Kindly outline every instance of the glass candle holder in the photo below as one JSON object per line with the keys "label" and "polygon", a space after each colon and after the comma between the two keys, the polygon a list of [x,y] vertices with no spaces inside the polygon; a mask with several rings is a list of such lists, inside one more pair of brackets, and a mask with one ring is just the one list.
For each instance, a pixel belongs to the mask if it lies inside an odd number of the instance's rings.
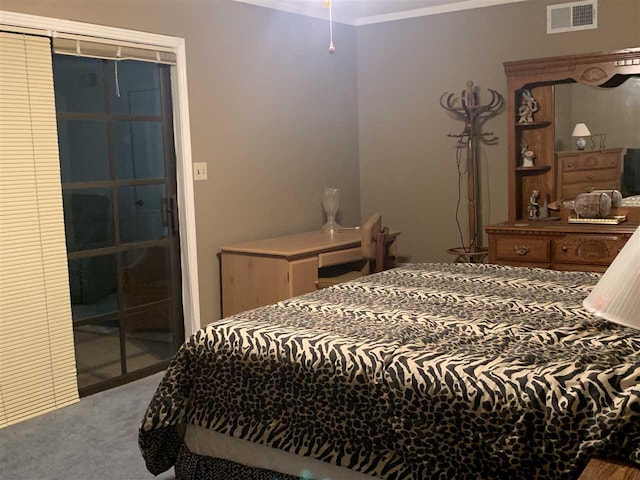
{"label": "glass candle holder", "polygon": [[337,223],[335,218],[339,207],[339,202],[340,196],[338,187],[324,187],[323,192],[323,205],[327,219],[327,222],[322,226],[321,231],[329,233],[337,232],[341,227]]}

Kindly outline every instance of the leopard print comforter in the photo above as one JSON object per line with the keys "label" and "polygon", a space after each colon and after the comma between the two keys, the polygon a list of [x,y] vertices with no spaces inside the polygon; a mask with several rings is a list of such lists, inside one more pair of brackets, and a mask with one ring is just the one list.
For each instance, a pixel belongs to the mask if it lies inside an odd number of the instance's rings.
{"label": "leopard print comforter", "polygon": [[574,479],[592,456],[615,457],[640,464],[640,332],[599,319],[582,308],[582,302],[599,278],[599,274],[472,264],[419,264],[405,266],[213,322],[190,337],[175,356],[146,413],[140,429],[140,445],[149,470],[157,474],[173,466],[182,444],[176,427],[187,422],[248,440],[343,466],[384,479]]}

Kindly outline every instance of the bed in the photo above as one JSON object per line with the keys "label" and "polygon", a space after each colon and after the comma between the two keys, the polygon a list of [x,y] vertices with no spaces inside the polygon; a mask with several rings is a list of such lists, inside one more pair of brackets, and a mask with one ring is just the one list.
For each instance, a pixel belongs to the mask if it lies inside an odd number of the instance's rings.
{"label": "bed", "polygon": [[624,197],[621,202],[621,206],[624,207],[640,207],[640,195],[634,195],[632,196]]}
{"label": "bed", "polygon": [[[473,264],[416,264],[408,265],[213,322],[190,337],[176,355],[150,403],[140,428],[139,443],[149,471],[156,474],[175,466],[177,478],[244,479],[332,478],[337,479],[576,479],[591,457],[615,458],[640,466],[640,331],[600,320],[581,306],[600,274]],[[314,470],[320,465],[330,469],[328,473]]]}

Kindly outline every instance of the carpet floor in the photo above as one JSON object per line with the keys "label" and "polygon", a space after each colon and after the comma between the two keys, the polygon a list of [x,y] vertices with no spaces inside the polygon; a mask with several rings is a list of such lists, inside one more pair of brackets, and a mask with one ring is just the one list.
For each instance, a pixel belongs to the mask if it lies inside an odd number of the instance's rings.
{"label": "carpet floor", "polygon": [[115,480],[159,479],[168,480],[175,478],[172,470],[156,478],[146,470],[137,442],[138,428],[149,402],[164,373],[164,371],[144,379],[81,399],[79,403],[0,430],[0,477],[8,479]]}

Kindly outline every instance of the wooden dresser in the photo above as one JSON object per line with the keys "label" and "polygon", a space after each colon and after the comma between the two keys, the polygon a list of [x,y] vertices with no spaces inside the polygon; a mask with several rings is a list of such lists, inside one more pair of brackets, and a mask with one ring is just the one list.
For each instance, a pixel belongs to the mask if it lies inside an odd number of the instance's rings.
{"label": "wooden dresser", "polygon": [[574,199],[578,194],[603,189],[615,189],[620,190],[622,154],[623,148],[611,148],[600,150],[564,151],[556,153],[558,178],[557,195],[559,199]]}
{"label": "wooden dresser", "polygon": [[[505,62],[508,142],[508,221],[485,227],[489,240],[489,262],[517,266],[541,267],[560,270],[605,271],[640,223],[640,207],[617,207],[612,211],[612,215],[626,215],[628,220],[620,225],[586,224],[569,223],[567,218],[575,213],[562,207],[563,201],[573,200],[578,194],[601,189],[620,189],[623,151],[634,143],[625,140],[615,148],[575,151],[555,151],[559,144],[556,131],[568,132],[575,124],[575,118],[568,122],[558,116],[563,101],[555,87],[572,82],[588,86],[616,87],[633,76],[640,75],[640,47],[612,52],[575,55]],[[518,106],[529,97],[533,97],[537,104],[532,121],[523,122],[518,113]],[[549,211],[554,220],[538,220],[535,204],[529,205],[531,198],[537,198],[539,207],[545,203],[559,205],[559,210]],[[525,147],[535,154],[534,166],[523,166],[522,151]]]}
{"label": "wooden dresser", "polygon": [[632,223],[625,223],[618,225],[596,225],[570,224],[561,221],[549,222],[521,221],[517,222],[506,222],[486,227],[489,238],[489,262],[515,266],[525,266],[555,269],[604,272],[639,225]]}

